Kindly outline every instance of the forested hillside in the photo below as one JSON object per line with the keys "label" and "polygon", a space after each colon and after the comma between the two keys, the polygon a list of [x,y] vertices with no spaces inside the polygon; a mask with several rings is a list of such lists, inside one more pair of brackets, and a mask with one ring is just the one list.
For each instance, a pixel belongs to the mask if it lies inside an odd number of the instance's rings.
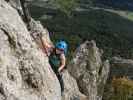
{"label": "forested hillside", "polygon": [[[132,13],[131,12],[126,15],[128,17],[122,16],[119,12],[119,10],[115,10],[115,6],[113,10],[113,11],[106,10],[106,7],[101,9],[100,7],[83,8],[88,5],[90,4],[84,1],[82,1],[78,10],[74,11],[73,10],[73,15],[71,17],[67,17],[65,14],[58,10],[47,5],[46,7],[44,6],[38,6],[36,2],[35,4],[29,6],[31,13],[32,14],[34,18],[39,19],[51,32],[55,33],[51,36],[53,40],[62,39],[64,39],[68,41],[70,45],[70,50],[73,50],[73,48],[77,47],[82,41],[87,40],[91,40],[93,39],[97,41],[98,45],[104,49],[106,57],[108,57],[112,55],[120,55],[123,57],[127,58],[131,57],[133,45],[132,46],[133,40],[132,41],[133,35],[132,36],[133,31],[133,22],[131,19],[132,15],[131,14],[129,19],[128,15]],[[105,5],[104,1],[100,2]],[[73,35],[75,38],[75,40],[73,40]],[[127,12],[122,11],[125,13]]]}
{"label": "forested hillside", "polygon": [[103,7],[110,7],[116,9],[129,10],[133,11],[133,1],[131,0],[95,0],[95,3],[101,5],[102,6],[103,4]]}

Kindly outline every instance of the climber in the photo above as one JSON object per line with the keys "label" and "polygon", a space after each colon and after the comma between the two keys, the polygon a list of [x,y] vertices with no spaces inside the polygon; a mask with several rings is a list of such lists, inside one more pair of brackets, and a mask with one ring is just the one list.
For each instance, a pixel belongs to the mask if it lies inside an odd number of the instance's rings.
{"label": "climber", "polygon": [[56,43],[55,48],[52,47],[52,51],[49,57],[49,62],[54,72],[55,72],[58,79],[60,83],[61,87],[61,92],[64,92],[64,85],[62,77],[62,74],[61,74],[66,64],[66,60],[65,55],[67,52],[67,43],[64,41],[60,41]]}
{"label": "climber", "polygon": [[68,46],[66,42],[61,40],[62,41],[57,42],[55,46],[54,46],[51,44],[50,44],[44,40],[43,39],[43,42],[41,38],[43,48],[43,52],[44,50],[46,54],[49,58],[49,62],[58,79],[60,83],[61,89],[61,93],[65,92],[64,91],[64,83],[62,77],[62,72],[66,64],[66,59],[65,54],[66,56]]}
{"label": "climber", "polygon": [[44,53],[48,56],[50,65],[51,65],[51,67],[55,73],[60,83],[61,89],[61,93],[65,92],[64,91],[64,83],[62,77],[62,72],[66,64],[66,57],[65,57],[67,53],[68,46],[66,42],[62,40],[61,40],[58,42],[57,42],[55,46],[51,43],[52,44],[48,43],[44,38],[43,39],[42,32],[40,32],[36,30],[36,31],[31,32],[31,36],[36,40],[37,44],[39,44],[40,47]]}

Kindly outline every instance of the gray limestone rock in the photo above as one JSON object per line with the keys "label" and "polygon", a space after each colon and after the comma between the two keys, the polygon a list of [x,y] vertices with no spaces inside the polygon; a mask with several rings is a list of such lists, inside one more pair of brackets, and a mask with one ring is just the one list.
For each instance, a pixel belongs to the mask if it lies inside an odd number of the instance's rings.
{"label": "gray limestone rock", "polygon": [[87,41],[81,45],[76,51],[74,57],[70,63],[68,67],[68,69],[71,74],[77,81],[77,83],[81,92],[88,96],[88,100],[102,100],[102,98],[104,87],[105,84],[108,76],[109,70],[109,62],[107,61],[102,61],[101,59],[101,55],[102,57],[100,50],[96,47],[96,43],[93,41]]}

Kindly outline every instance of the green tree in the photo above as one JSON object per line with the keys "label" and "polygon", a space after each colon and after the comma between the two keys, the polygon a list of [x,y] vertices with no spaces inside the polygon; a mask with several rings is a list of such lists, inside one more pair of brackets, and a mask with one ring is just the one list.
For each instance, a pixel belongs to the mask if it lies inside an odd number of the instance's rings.
{"label": "green tree", "polygon": [[78,1],[80,0],[54,0],[53,4],[54,2],[57,7],[57,8],[61,9],[59,10],[61,11],[68,15],[69,16],[73,15],[72,14],[72,12],[78,5]]}
{"label": "green tree", "polygon": [[95,0],[53,0],[53,2],[56,6],[57,7],[61,10],[59,11],[61,11],[68,15],[69,16],[71,16],[73,11],[74,11],[76,7],[80,7],[80,4],[85,3],[90,3],[88,4],[93,5],[95,2]]}
{"label": "green tree", "polygon": [[114,78],[112,82],[113,89],[114,91],[114,95],[113,95],[111,100],[130,100],[131,97],[132,99],[133,89],[133,81],[128,79],[129,78],[124,77],[122,78]]}

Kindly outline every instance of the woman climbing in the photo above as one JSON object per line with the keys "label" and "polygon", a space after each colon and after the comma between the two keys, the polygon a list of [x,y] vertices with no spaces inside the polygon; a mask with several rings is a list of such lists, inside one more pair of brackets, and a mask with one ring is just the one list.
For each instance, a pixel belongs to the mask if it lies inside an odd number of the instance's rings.
{"label": "woman climbing", "polygon": [[[65,92],[64,91],[64,83],[62,77],[62,72],[66,64],[66,58],[65,56],[67,52],[68,46],[66,42],[61,40],[58,42],[57,42],[55,46],[51,44],[50,44],[43,39],[42,40],[42,35],[38,34],[37,37],[39,37],[40,42],[39,45],[41,42],[41,47],[46,55],[49,57],[49,62],[58,79],[60,83],[61,89],[61,93]],[[34,35],[33,37],[35,37]]]}
{"label": "woman climbing", "polygon": [[49,57],[49,62],[58,79],[60,83],[61,87],[61,92],[64,92],[64,85],[61,72],[62,72],[66,64],[66,59],[65,55],[67,52],[67,43],[64,41],[61,41],[57,42],[54,48],[53,47]]}

